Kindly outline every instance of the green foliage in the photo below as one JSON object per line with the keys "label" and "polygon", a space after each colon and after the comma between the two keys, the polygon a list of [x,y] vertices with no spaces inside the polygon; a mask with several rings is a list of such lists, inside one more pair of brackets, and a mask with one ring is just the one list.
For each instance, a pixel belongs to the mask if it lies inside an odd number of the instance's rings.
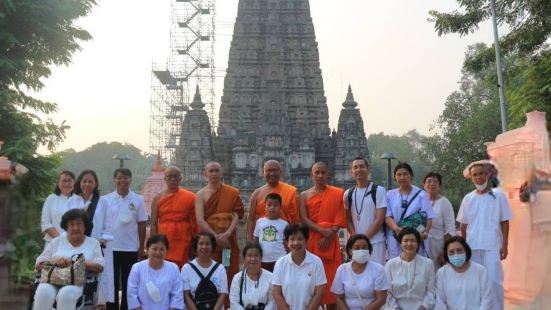
{"label": "green foliage", "polygon": [[130,169],[133,173],[132,184],[134,190],[141,191],[147,178],[151,175],[151,169],[155,161],[154,156],[141,154],[143,153],[133,145],[116,142],[107,143],[102,142],[93,145],[80,152],[76,152],[73,150],[67,150],[63,151],[58,154],[62,160],[62,169],[71,171],[78,175],[82,170],[89,169],[95,170],[98,175],[99,183],[102,194],[106,194],[114,190],[113,177],[113,171],[119,167],[119,161],[112,159],[115,154],[123,155],[127,155],[132,159],[124,163],[125,167]]}
{"label": "green foliage", "polygon": [[[387,184],[387,173],[388,161],[380,158],[386,152],[394,152],[399,161],[409,163],[414,171],[414,183],[421,186],[424,175],[430,171],[430,165],[419,156],[422,148],[425,137],[421,135],[415,130],[411,130],[402,136],[390,135],[385,135],[384,133],[372,134],[368,137],[367,142],[370,149],[371,157],[371,169],[372,179],[379,184]],[[391,170],[396,165],[397,161],[393,160]]]}
{"label": "green foliage", "polygon": [[[536,54],[549,38],[551,33],[551,0],[496,0],[496,7],[498,23],[507,25],[510,30],[509,33],[500,38],[500,44],[505,55],[516,52],[522,55],[529,55]],[[462,11],[440,12],[433,10],[429,12],[431,16],[430,21],[434,22],[436,32],[440,35],[456,33],[462,36],[478,31],[479,24],[491,18],[490,2],[486,0],[456,0]],[[465,67],[473,72],[493,63],[494,52],[492,46],[478,53],[472,58],[468,58],[465,63]]]}

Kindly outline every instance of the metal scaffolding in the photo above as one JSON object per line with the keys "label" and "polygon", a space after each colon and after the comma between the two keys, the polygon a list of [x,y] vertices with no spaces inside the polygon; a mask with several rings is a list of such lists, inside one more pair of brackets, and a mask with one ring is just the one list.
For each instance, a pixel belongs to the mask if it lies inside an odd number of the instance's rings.
{"label": "metal scaffolding", "polygon": [[215,128],[214,100],[215,96],[215,64],[214,60],[215,52],[215,0],[171,0],[170,54],[165,62],[154,62],[152,66],[152,74],[150,106],[150,152],[154,154],[160,152],[163,159],[168,163],[173,162],[175,152],[180,143],[182,122],[190,103],[193,98],[196,86],[198,86],[213,128]]}

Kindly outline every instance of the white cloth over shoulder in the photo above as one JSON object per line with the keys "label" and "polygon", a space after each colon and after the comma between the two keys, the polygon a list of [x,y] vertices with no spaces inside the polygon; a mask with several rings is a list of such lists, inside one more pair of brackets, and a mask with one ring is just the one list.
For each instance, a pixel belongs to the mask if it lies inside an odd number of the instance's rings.
{"label": "white cloth over shoulder", "polygon": [[500,250],[502,243],[501,221],[509,221],[512,217],[512,211],[505,195],[500,191],[492,190],[483,194],[478,194],[476,190],[471,192],[464,197],[457,215],[457,221],[463,224],[467,224],[467,242],[473,250]]}
{"label": "white cloth over shoulder", "polygon": [[62,217],[65,212],[69,210],[68,202],[71,197],[67,197],[62,195],[51,194],[47,198],[42,208],[41,217],[41,231],[45,233],[44,238],[45,241],[51,241],[53,238],[48,234],[44,232],[50,228],[55,228],[61,236],[64,231],[60,225]]}
{"label": "white cloth over shoulder", "polygon": [[352,269],[352,264],[351,262],[340,265],[337,270],[332,284],[331,291],[333,294],[344,295],[347,307],[351,310],[361,310],[375,300],[375,291],[385,291],[389,289],[389,284],[387,280],[384,267],[376,262],[369,261],[364,271],[360,274],[356,274]]}
{"label": "white cloth over shoulder", "polygon": [[[134,264],[129,275],[128,282],[127,291],[128,309],[134,309],[140,307],[145,310],[165,310],[170,308],[179,309],[185,309],[183,298],[183,286],[177,265],[168,261],[164,261],[161,269],[155,270],[149,266],[149,260],[145,260]],[[161,294],[161,302],[157,303],[152,300],[147,291],[146,285],[150,280],[159,290]]]}
{"label": "white cloth over shoulder", "polygon": [[306,309],[311,300],[314,295],[316,286],[326,285],[327,281],[325,273],[321,259],[310,252],[306,251],[306,255],[301,265],[297,265],[293,261],[290,253],[280,258],[275,264],[274,269],[272,284],[282,287],[282,293],[285,300],[291,310],[302,310]]}
{"label": "white cloth over shoulder", "polygon": [[[252,281],[246,274],[245,271],[235,274],[232,280],[229,297],[231,310],[243,310],[248,306],[255,306],[261,303],[265,304],[265,310],[275,310],[276,308],[272,293],[272,273],[262,268],[259,282]],[[240,291],[242,292],[241,297],[244,305],[240,305]],[[242,278],[245,273],[245,276],[242,282]],[[243,284],[241,290],[241,283]]]}
{"label": "white cloth over shoulder", "polygon": [[457,272],[448,264],[439,269],[436,276],[436,310],[457,309],[465,309],[488,310],[492,310],[492,284],[484,267],[471,261],[470,265],[466,271],[462,273]]}
{"label": "white cloth over shoulder", "polygon": [[396,257],[388,261],[385,267],[387,278],[390,283],[390,288],[388,292],[387,303],[384,309],[418,309],[421,305],[428,309],[433,309],[435,302],[435,275],[433,262],[429,259],[420,255],[416,255],[414,259],[409,262],[404,260],[400,257]]}

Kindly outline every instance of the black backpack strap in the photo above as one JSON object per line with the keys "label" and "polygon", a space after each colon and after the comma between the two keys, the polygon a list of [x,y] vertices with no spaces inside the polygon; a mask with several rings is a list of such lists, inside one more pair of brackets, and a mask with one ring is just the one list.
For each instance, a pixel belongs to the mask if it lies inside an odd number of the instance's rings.
{"label": "black backpack strap", "polygon": [[[199,276],[201,280],[201,281],[205,279],[205,278],[201,272],[199,270],[194,264],[190,262],[191,263],[188,263],[192,268]],[[210,277],[210,272],[209,275]]]}
{"label": "black backpack strap", "polygon": [[349,209],[352,208],[352,200],[354,191],[356,187],[357,186],[354,186],[350,188],[349,187],[347,197],[348,207]]}
{"label": "black backpack strap", "polygon": [[242,298],[243,288],[244,284],[245,270],[242,273],[240,281],[239,298],[239,303],[243,308],[244,306]]}
{"label": "black backpack strap", "polygon": [[86,236],[90,237],[93,229],[93,221],[98,203],[101,196],[93,194],[91,201],[87,209],[87,213],[89,217],[90,225],[89,229],[85,233]]}
{"label": "black backpack strap", "polygon": [[377,201],[376,203],[376,199],[377,189],[378,185],[374,183],[372,183],[372,188],[370,192],[372,200],[376,208]]}
{"label": "black backpack strap", "polygon": [[217,262],[211,270],[210,270],[205,279],[210,280],[210,278],[216,270],[220,264],[218,263]]}
{"label": "black backpack strap", "polygon": [[404,217],[408,209],[411,204],[420,193],[422,190],[420,189],[412,198],[408,203],[407,201],[406,208],[405,206],[404,210],[401,215],[400,220],[400,221],[403,220]]}

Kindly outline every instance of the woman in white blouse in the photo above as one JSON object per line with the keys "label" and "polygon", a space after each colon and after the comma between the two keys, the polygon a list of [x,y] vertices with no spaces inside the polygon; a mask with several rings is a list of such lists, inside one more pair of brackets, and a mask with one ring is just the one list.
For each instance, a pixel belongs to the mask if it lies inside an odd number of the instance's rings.
{"label": "woman in white blouse", "polygon": [[432,227],[429,233],[428,238],[429,244],[428,255],[435,265],[435,269],[437,269],[445,263],[443,259],[443,251],[444,241],[455,235],[455,218],[453,208],[450,201],[441,194],[440,190],[442,183],[442,177],[440,174],[433,172],[429,172],[424,178],[423,182],[425,191],[428,193],[433,209],[435,216],[432,220]]}
{"label": "woman in white blouse", "polygon": [[453,309],[465,309],[488,310],[493,309],[492,283],[488,276],[485,268],[481,265],[470,261],[471,255],[471,248],[462,236],[455,236],[445,241],[444,249],[444,258],[447,264],[438,270],[436,277],[436,309],[440,310]]}
{"label": "woman in white blouse", "polygon": [[346,245],[346,251],[348,256],[352,258],[351,262],[340,265],[337,270],[334,280],[332,284],[331,291],[335,296],[336,305],[338,310],[373,310],[380,309],[385,303],[389,286],[386,276],[384,267],[376,262],[370,260],[370,256],[373,250],[373,248],[367,236],[360,234],[356,234],[349,238]]}
{"label": "woman in white blouse", "polygon": [[406,227],[401,230],[397,237],[403,252],[399,256],[389,260],[385,266],[386,275],[390,283],[385,309],[422,310],[429,310],[434,308],[435,300],[435,280],[434,265],[430,259],[416,254],[421,241],[421,235],[417,230]]}
{"label": "woman in white blouse", "polygon": [[[48,262],[60,267],[66,267],[71,265],[71,258],[74,254],[84,254],[86,270],[91,272],[98,273],[103,271],[104,261],[99,242],[95,239],[85,236],[85,230],[90,226],[90,222],[85,211],[78,209],[74,209],[66,212],[62,217],[60,227],[68,232],[52,240],[36,260],[36,270],[41,271],[45,262]],[[74,310],[78,299],[83,293],[83,286],[69,285],[60,287],[52,285],[48,283],[40,283],[37,288],[34,299],[34,310],[52,310],[54,302],[57,302],[57,310]]]}
{"label": "woman in white blouse", "polygon": [[68,201],[73,194],[75,179],[75,175],[70,171],[61,171],[57,178],[56,187],[53,194],[50,194],[47,198],[42,208],[41,219],[41,230],[44,234],[45,246],[54,238],[55,238],[64,232],[60,225],[63,214],[69,210]]}
{"label": "woman in white blouse", "polygon": [[261,268],[262,252],[262,247],[258,244],[248,244],[244,247],[243,252],[245,270],[236,274],[233,278],[230,289],[230,306],[231,310],[257,309],[266,309],[275,310],[275,303],[273,299],[271,285],[272,277],[272,273],[265,269]]}
{"label": "woman in white blouse", "polygon": [[168,310],[184,309],[183,294],[183,287],[178,268],[176,264],[165,260],[166,255],[169,245],[167,236],[157,234],[150,236],[146,242],[146,248],[148,259],[134,264],[129,275],[127,290],[128,308],[138,310]]}

